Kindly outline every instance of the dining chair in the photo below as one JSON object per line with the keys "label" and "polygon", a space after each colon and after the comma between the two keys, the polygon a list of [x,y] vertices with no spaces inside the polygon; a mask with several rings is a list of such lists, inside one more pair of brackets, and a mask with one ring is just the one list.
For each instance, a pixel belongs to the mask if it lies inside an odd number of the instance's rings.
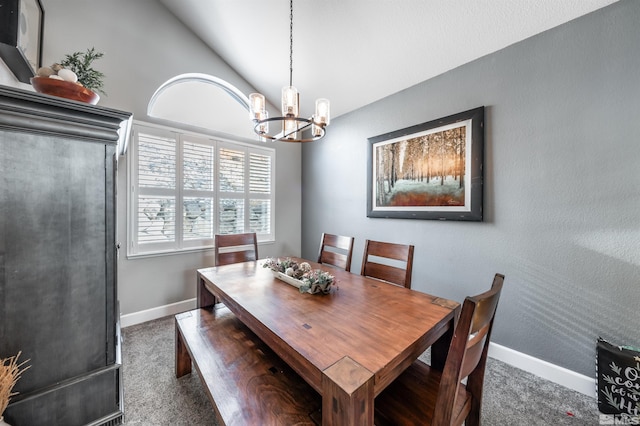
{"label": "dining chair", "polygon": [[[458,425],[475,426],[480,425],[480,417],[484,377],[487,355],[495,313],[504,281],[504,275],[496,273],[490,290],[476,296],[466,298],[464,302],[442,371],[438,370],[419,360],[410,366],[375,399],[375,425],[421,425],[444,426]],[[466,384],[461,382],[466,378]]]}
{"label": "dining chair", "polygon": [[[257,260],[258,256],[257,237],[255,232],[253,233],[231,234],[215,234],[214,239],[214,257],[215,265],[219,266],[248,261]],[[214,297],[213,304],[220,303],[219,297]]]}
{"label": "dining chair", "polygon": [[215,265],[218,266],[254,260],[258,259],[257,233],[253,233],[231,234],[216,234],[214,239],[215,249]]}
{"label": "dining chair", "polygon": [[[407,288],[411,288],[412,267],[413,260],[414,246],[385,242],[366,240],[364,248],[364,255],[361,268],[361,275],[379,279]],[[387,259],[387,263],[380,263],[376,261],[378,259],[370,259],[370,256]],[[405,264],[396,266],[392,264],[395,260]]]}
{"label": "dining chair", "polygon": [[350,237],[323,233],[322,235],[318,258],[318,263],[326,264],[335,266],[350,272],[353,249],[354,241],[354,237]]}

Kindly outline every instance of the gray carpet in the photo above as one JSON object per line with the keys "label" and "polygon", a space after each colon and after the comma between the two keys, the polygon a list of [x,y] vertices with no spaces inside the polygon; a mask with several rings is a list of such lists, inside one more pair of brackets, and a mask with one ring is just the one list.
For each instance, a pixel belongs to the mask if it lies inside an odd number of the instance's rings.
{"label": "gray carpet", "polygon": [[[174,377],[174,321],[172,316],[129,327],[123,329],[123,375],[125,398],[125,424],[143,426],[184,425],[216,425],[212,408],[195,372],[180,379]],[[596,399],[567,389],[490,358],[487,365],[482,421],[485,426],[578,425],[599,425]]]}

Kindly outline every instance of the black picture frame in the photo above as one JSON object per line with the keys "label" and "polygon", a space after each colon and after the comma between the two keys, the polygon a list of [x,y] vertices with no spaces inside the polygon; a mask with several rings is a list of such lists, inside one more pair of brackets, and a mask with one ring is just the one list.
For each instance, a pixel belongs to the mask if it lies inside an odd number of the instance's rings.
{"label": "black picture frame", "polygon": [[42,61],[42,50],[44,19],[44,12],[40,0],[4,0],[0,9],[0,56],[19,81],[30,84],[30,79],[41,65]]}
{"label": "black picture frame", "polygon": [[483,221],[483,172],[484,150],[484,106],[370,138],[369,139],[367,173],[367,216],[371,218],[385,218],[473,221]]}

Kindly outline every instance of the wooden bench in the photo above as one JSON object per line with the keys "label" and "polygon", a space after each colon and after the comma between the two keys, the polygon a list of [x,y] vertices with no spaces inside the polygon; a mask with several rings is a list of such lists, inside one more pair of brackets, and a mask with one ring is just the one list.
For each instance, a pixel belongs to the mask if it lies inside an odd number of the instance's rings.
{"label": "wooden bench", "polygon": [[233,314],[223,305],[218,304],[214,307],[202,308],[175,315],[176,327],[176,378],[191,373],[192,362],[198,372],[215,412],[219,425],[314,425],[320,423],[321,407],[322,402],[319,394],[299,376]]}

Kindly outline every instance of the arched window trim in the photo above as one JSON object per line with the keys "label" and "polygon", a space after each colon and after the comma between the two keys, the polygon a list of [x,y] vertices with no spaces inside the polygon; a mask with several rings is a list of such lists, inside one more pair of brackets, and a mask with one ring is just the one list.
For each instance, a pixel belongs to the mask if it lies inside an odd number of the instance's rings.
{"label": "arched window trim", "polygon": [[165,90],[177,84],[189,82],[199,82],[213,85],[223,90],[249,112],[249,99],[239,90],[237,88],[226,81],[210,75],[201,73],[186,73],[174,77],[168,80],[157,89],[149,101],[147,111],[147,115],[152,116],[151,113],[156,102]]}

